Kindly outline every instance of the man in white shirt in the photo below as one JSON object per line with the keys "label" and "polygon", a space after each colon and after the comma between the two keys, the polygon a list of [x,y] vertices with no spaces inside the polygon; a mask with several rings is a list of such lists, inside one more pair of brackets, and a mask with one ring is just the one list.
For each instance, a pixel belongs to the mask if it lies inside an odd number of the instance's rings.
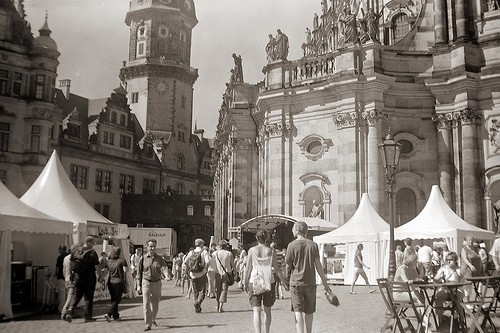
{"label": "man in white shirt", "polygon": [[232,254],[228,249],[228,242],[225,240],[220,240],[219,245],[219,249],[212,254],[214,260],[217,268],[215,276],[215,284],[217,303],[217,312],[224,312],[223,306],[227,301],[228,285],[227,278],[227,274],[234,274],[234,258]]}
{"label": "man in white shirt", "polygon": [[201,305],[206,295],[207,274],[210,258],[208,252],[203,249],[204,243],[203,239],[195,239],[195,249],[189,252],[186,256],[184,262],[185,267],[191,278],[191,282],[195,301],[194,306],[196,314],[202,311]]}
{"label": "man in white shirt", "polygon": [[431,247],[426,245],[423,245],[418,251],[417,253],[419,266],[421,267],[420,274],[425,276],[432,277],[432,253],[433,251]]}

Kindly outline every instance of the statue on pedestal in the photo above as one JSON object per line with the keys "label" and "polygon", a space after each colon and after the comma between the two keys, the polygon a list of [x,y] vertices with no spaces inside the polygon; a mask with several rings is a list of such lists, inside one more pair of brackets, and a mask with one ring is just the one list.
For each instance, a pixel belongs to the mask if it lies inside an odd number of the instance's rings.
{"label": "statue on pedestal", "polygon": [[243,82],[243,77],[242,60],[241,55],[237,56],[234,52],[232,55],[232,56],[234,60],[234,64],[235,64],[233,73],[234,75],[234,82]]}
{"label": "statue on pedestal", "polygon": [[309,217],[319,218],[323,218],[323,208],[322,204],[316,202],[318,201],[314,200],[313,201],[313,206],[309,215]]}

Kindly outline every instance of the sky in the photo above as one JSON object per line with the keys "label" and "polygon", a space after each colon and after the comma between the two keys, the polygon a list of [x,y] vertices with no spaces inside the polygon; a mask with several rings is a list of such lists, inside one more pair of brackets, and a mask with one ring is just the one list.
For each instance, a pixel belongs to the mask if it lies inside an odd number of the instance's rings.
{"label": "sky", "polygon": [[[276,35],[276,30],[280,29],[289,37],[290,49],[288,59],[295,60],[302,56],[301,44],[306,40],[305,27],[311,27],[314,14],[321,11],[320,0],[194,0],[196,12],[199,23],[193,28],[191,66],[198,69],[199,77],[194,86],[193,119],[199,129],[205,129],[205,137],[214,137],[223,93],[230,76],[230,70],[235,65],[231,54],[235,53],[242,56],[244,78],[245,82],[256,83],[265,79],[262,70],[267,63],[265,49],[269,33]],[[109,97],[114,88],[118,87],[120,83],[118,76],[123,61],[128,60],[129,27],[125,24],[124,20],[129,7],[129,0],[24,0],[26,17],[31,26],[34,37],[38,36],[47,12],[49,28],[61,54],[59,58],[58,79],[71,79],[71,92],[90,99]]]}

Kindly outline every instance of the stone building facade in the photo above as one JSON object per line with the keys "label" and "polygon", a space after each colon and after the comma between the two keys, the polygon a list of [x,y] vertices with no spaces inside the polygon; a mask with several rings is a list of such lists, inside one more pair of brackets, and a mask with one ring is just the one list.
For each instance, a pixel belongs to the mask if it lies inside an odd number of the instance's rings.
{"label": "stone building facade", "polygon": [[[496,203],[500,198],[500,175],[497,132],[500,114],[500,45],[499,41],[500,13],[497,2],[486,0],[424,0],[410,1],[364,0],[360,1],[322,0],[320,13],[314,16],[312,29],[307,29],[306,41],[302,44],[303,58],[296,60],[287,60],[288,41],[282,32],[270,37],[267,47],[268,63],[264,68],[264,81],[256,85],[229,82],[229,102],[221,106],[214,153],[216,206],[216,234],[220,237],[236,236],[232,229],[251,217],[267,214],[306,216],[311,212],[313,199],[322,204],[326,220],[342,225],[353,215],[364,192],[368,193],[377,211],[389,221],[384,172],[378,146],[389,130],[402,146],[402,154],[396,177],[396,225],[403,224],[418,214],[425,204],[433,184],[439,185],[447,202],[455,212],[471,224],[497,231]],[[239,177],[239,167],[245,167],[247,177]],[[242,94],[242,89],[253,93]]]}
{"label": "stone building facade", "polygon": [[[25,19],[23,1],[0,0],[0,140],[0,178],[15,195],[21,196],[37,178],[54,149],[58,150],[62,164],[79,193],[98,211],[110,220],[134,226],[138,224],[166,227],[193,223],[183,218],[188,216],[187,205],[205,212],[206,201],[213,203],[210,163],[213,142],[204,137],[202,129],[192,128],[192,89],[198,71],[189,67],[191,29],[196,21],[193,3],[188,9],[179,10],[179,4],[165,5],[166,1],[132,1],[126,21],[129,25],[137,15],[139,3],[162,6],[162,10],[141,11],[140,25],[159,20],[164,24],[148,36],[156,36],[165,27],[176,26],[190,14],[189,37],[179,42],[179,34],[168,34],[169,44],[182,44],[183,48],[165,48],[151,55],[149,45],[139,57],[134,56],[136,42],[131,35],[131,58],[119,72],[124,84],[112,91],[108,98],[93,100],[71,93],[71,80],[63,79],[56,88],[58,59],[60,55],[46,20],[37,37],[33,37],[29,24]],[[160,203],[159,197],[170,186],[178,196],[186,195],[184,210],[176,215],[178,220],[164,218],[161,223],[154,219],[123,220],[122,199],[125,195],[153,197]],[[195,223],[212,230],[213,209],[209,213]],[[147,43],[160,45],[157,39],[148,39]],[[147,87],[144,91],[135,87]],[[145,202],[138,197],[137,203]]]}

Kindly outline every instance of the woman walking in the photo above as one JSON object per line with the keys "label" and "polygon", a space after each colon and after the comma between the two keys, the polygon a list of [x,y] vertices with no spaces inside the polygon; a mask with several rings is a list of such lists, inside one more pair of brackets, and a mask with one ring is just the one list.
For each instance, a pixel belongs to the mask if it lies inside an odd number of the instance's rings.
{"label": "woman walking", "polygon": [[371,288],[365,270],[364,272],[364,267],[368,268],[366,269],[370,269],[363,261],[362,251],[363,249],[363,244],[358,244],[354,259],[354,278],[351,286],[351,290],[350,292],[351,294],[355,294],[354,289],[355,284],[360,275],[362,276],[365,281],[367,286],[371,293],[375,292],[376,290]]}
{"label": "woman walking", "polygon": [[105,265],[109,272],[107,284],[111,299],[111,304],[107,312],[104,317],[109,323],[113,317],[113,320],[120,320],[120,316],[118,310],[118,306],[126,289],[126,277],[127,265],[126,261],[122,258],[120,258],[121,250],[119,247],[114,247],[109,255]]}
{"label": "woman walking", "polygon": [[256,238],[259,244],[249,249],[246,271],[244,278],[245,279],[244,288],[249,294],[249,300],[253,310],[253,316],[254,332],[260,333],[262,324],[261,318],[262,304],[264,305],[265,321],[265,333],[269,332],[272,318],[271,313],[271,308],[275,301],[276,296],[275,291],[275,283],[273,275],[273,269],[284,284],[287,291],[288,289],[288,283],[278,264],[276,252],[269,246],[269,235],[266,229],[259,229],[256,234]]}
{"label": "woman walking", "polygon": [[214,252],[213,255],[217,268],[215,276],[215,288],[217,303],[217,312],[224,312],[223,306],[227,301],[228,286],[227,274],[234,274],[234,258],[231,252],[227,250],[228,244],[226,240],[221,240],[219,243],[219,249]]}
{"label": "woman walking", "polygon": [[[480,276],[484,275],[483,268],[481,263],[481,259],[477,249],[474,244],[476,239],[470,234],[468,234],[465,239],[466,243],[463,247],[461,251],[461,264],[462,274],[465,280],[469,277],[476,276]],[[464,290],[465,297],[468,302],[472,290],[472,286],[466,286]]]}

